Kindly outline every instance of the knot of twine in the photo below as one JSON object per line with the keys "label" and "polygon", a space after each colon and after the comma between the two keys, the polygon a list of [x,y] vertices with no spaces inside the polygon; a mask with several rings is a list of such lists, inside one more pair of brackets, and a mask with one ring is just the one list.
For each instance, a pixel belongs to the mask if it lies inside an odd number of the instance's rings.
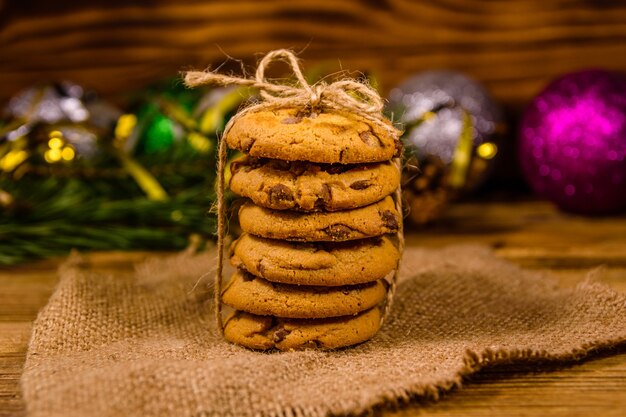
{"label": "knot of twine", "polygon": [[[185,73],[184,80],[187,87],[195,87],[205,85],[219,85],[223,86],[236,85],[258,88],[262,102],[243,109],[230,119],[225,128],[222,136],[226,135],[230,128],[238,118],[249,112],[288,107],[316,109],[326,109],[354,113],[377,125],[397,140],[401,133],[381,115],[384,104],[379,94],[370,86],[354,80],[342,80],[331,83],[319,82],[309,86],[303,75],[297,59],[292,51],[281,49],[269,53],[260,61],[254,78],[235,77],[208,71],[191,71]],[[225,170],[227,158],[227,148],[226,141],[221,139],[218,146],[217,217],[217,265],[214,286],[215,317],[218,329],[223,335],[222,303],[221,298],[224,251],[226,230],[225,201],[224,195],[225,185]],[[273,83],[265,80],[265,70],[273,61],[284,61],[290,66],[300,86]],[[381,319],[381,325],[389,314],[392,306],[399,273],[399,261],[391,278],[387,280],[388,285],[386,301]],[[393,194],[397,211],[402,215],[402,200],[400,185]],[[398,243],[398,250],[402,253],[404,245],[402,222],[397,233]],[[395,165],[401,174],[402,169],[401,158],[394,158]]]}
{"label": "knot of twine", "polygon": [[[354,113],[378,125],[394,137],[398,138],[400,132],[384,119],[381,113],[384,107],[384,103],[378,92],[368,85],[354,80],[341,80],[330,83],[320,82],[310,85],[304,77],[297,58],[292,51],[282,49],[271,52],[264,56],[258,66],[254,78],[237,77],[208,71],[190,71],[185,73],[184,80],[187,87],[195,87],[205,85],[219,85],[223,86],[236,85],[252,87],[258,89],[262,102],[245,109],[232,118],[225,129],[225,134],[229,129],[233,120],[248,112],[274,108],[294,107],[299,108],[324,109]],[[287,63],[290,67],[297,80],[297,86],[270,82],[265,77],[265,73],[270,64],[279,61]]]}

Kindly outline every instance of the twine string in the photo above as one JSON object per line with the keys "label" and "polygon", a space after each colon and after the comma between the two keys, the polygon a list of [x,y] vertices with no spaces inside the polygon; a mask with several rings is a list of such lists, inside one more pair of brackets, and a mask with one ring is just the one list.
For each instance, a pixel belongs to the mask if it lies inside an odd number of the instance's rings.
{"label": "twine string", "polygon": [[[196,87],[204,85],[215,85],[226,86],[233,85],[246,86],[258,89],[262,101],[243,109],[230,119],[221,135],[218,151],[217,222],[218,227],[217,234],[218,256],[215,280],[215,318],[219,331],[223,333],[222,305],[221,298],[226,223],[224,193],[225,188],[224,177],[227,155],[227,148],[224,138],[237,119],[248,113],[287,107],[307,109],[313,111],[322,109],[354,113],[381,128],[398,141],[401,133],[381,115],[385,103],[375,89],[364,83],[349,79],[336,81],[329,84],[323,81],[310,85],[305,79],[297,58],[293,52],[283,49],[270,52],[264,56],[259,63],[254,78],[236,77],[209,71],[190,71],[185,73],[184,80],[187,87]],[[270,82],[264,74],[271,63],[284,61],[290,68],[297,81],[296,85]],[[381,325],[390,313],[396,289],[399,272],[399,261],[392,276],[389,280],[386,299],[381,321]],[[400,185],[394,193],[395,207],[402,217],[402,199]],[[400,221],[397,237],[398,241],[398,249],[401,255],[404,247],[402,221]],[[394,163],[401,172],[401,158],[395,158]]]}
{"label": "twine string", "polygon": [[218,160],[217,167],[218,173],[217,196],[217,265],[214,286],[215,321],[219,332],[223,335],[224,328],[223,324],[221,295],[222,291],[223,271],[226,221],[225,210],[225,199],[224,195],[225,185],[225,166],[227,158],[227,149],[226,142],[222,137],[219,142],[218,153]]}
{"label": "twine string", "polygon": [[[258,66],[254,78],[236,77],[208,71],[192,71],[185,73],[184,79],[187,86],[194,87],[205,85],[220,85],[224,86],[233,85],[248,86],[258,89],[262,102],[248,107],[242,110],[229,121],[223,133],[225,136],[235,120],[247,113],[284,107],[308,108],[313,109],[320,108],[355,113],[380,127],[393,137],[398,139],[400,132],[383,118],[381,114],[384,104],[382,99],[375,89],[364,83],[349,79],[337,81],[329,84],[322,81],[311,86],[305,79],[296,56],[289,50],[282,49],[273,51],[264,56]],[[297,79],[297,85],[281,84],[271,82],[265,78],[265,72],[271,63],[278,61],[286,62]]]}

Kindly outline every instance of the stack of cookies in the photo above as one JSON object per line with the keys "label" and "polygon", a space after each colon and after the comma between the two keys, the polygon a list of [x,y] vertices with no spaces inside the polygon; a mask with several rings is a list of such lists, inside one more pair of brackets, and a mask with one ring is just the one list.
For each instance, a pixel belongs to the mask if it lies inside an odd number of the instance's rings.
{"label": "stack of cookies", "polygon": [[385,279],[396,267],[400,255],[394,237],[400,228],[401,217],[391,196],[399,185],[401,175],[392,160],[400,151],[399,141],[378,125],[354,114],[326,111],[319,113],[304,113],[300,110],[287,108],[246,113],[237,119],[224,138],[228,146],[245,153],[231,164],[230,190],[248,199],[239,210],[239,220],[243,233],[231,246],[230,262],[238,269],[222,291],[222,302],[236,310],[224,323],[225,337],[230,341],[250,348],[264,350],[274,348],[285,350],[311,348],[332,349],[360,343],[372,337],[380,328],[381,304],[385,299],[387,287]]}

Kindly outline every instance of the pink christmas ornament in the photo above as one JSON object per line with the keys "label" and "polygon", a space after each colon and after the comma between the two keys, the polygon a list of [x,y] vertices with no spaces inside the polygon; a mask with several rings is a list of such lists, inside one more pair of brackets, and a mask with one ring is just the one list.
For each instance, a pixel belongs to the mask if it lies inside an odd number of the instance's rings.
{"label": "pink christmas ornament", "polygon": [[585,214],[600,214],[617,212],[626,209],[626,77],[618,73],[601,70],[589,70],[566,75],[554,81],[534,99],[525,112],[520,125],[519,158],[524,174],[534,191],[555,203],[564,210]]}

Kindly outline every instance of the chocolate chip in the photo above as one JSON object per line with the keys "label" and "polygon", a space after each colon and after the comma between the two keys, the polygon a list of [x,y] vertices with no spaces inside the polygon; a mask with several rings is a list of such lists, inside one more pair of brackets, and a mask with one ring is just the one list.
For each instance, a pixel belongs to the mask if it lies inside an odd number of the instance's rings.
{"label": "chocolate chip", "polygon": [[353,182],[350,186],[350,188],[356,190],[363,190],[368,188],[372,185],[366,180],[361,180]]}
{"label": "chocolate chip", "polygon": [[359,136],[364,143],[370,146],[376,146],[380,145],[380,141],[378,137],[370,131],[364,131],[359,134]]}
{"label": "chocolate chip", "polygon": [[325,206],[323,198],[321,198],[321,197],[317,199],[314,204],[314,208],[318,210],[325,208]]}
{"label": "chocolate chip", "polygon": [[293,201],[294,197],[291,191],[288,187],[283,184],[276,184],[270,188],[269,193],[269,197],[270,203],[274,205],[278,205],[285,201]]}
{"label": "chocolate chip", "polygon": [[250,137],[243,139],[241,142],[241,148],[244,152],[248,153],[256,141],[256,139],[251,137]]}
{"label": "chocolate chip", "polygon": [[322,184],[321,194],[318,198],[315,203],[315,207],[319,209],[324,208],[326,207],[331,200],[332,199],[332,195],[330,186],[326,184]]}
{"label": "chocolate chip", "polygon": [[279,170],[286,171],[290,170],[291,166],[290,162],[281,160],[273,160],[272,163],[272,168]]}
{"label": "chocolate chip", "polygon": [[286,328],[281,328],[274,332],[273,338],[273,342],[275,343],[279,343],[284,340],[286,336],[290,334],[290,331],[285,329]]}
{"label": "chocolate chip", "polygon": [[280,121],[283,124],[296,124],[301,122],[302,121],[302,117],[298,116],[290,116]]}
{"label": "chocolate chip", "polygon": [[306,349],[319,349],[324,347],[324,344],[320,341],[316,339],[314,339],[306,342],[303,346]]}
{"label": "chocolate chip", "polygon": [[249,156],[248,154],[247,159],[247,163],[251,166],[256,168],[257,167],[262,166],[265,162],[265,160],[261,158]]}
{"label": "chocolate chip", "polygon": [[291,163],[290,172],[295,176],[301,176],[309,167],[307,164],[302,162],[297,161]]}
{"label": "chocolate chip", "polygon": [[345,172],[345,169],[343,165],[331,165],[327,167],[326,172],[330,174],[337,174]]}
{"label": "chocolate chip", "polygon": [[331,130],[334,135],[340,135],[347,131],[351,127],[340,125],[330,125]]}
{"label": "chocolate chip", "polygon": [[260,275],[263,275],[265,270],[265,267],[263,263],[263,260],[260,260],[257,264],[257,269]]}
{"label": "chocolate chip", "polygon": [[399,225],[398,220],[396,216],[392,211],[388,210],[386,210],[380,214],[383,221],[384,226],[393,231],[398,230]]}
{"label": "chocolate chip", "polygon": [[336,224],[328,227],[323,230],[326,234],[330,236],[334,240],[342,240],[349,236],[352,230],[352,229],[345,225],[341,224]]}
{"label": "chocolate chip", "polygon": [[325,202],[329,202],[332,198],[332,194],[331,187],[327,184],[323,184],[322,187],[322,197]]}

